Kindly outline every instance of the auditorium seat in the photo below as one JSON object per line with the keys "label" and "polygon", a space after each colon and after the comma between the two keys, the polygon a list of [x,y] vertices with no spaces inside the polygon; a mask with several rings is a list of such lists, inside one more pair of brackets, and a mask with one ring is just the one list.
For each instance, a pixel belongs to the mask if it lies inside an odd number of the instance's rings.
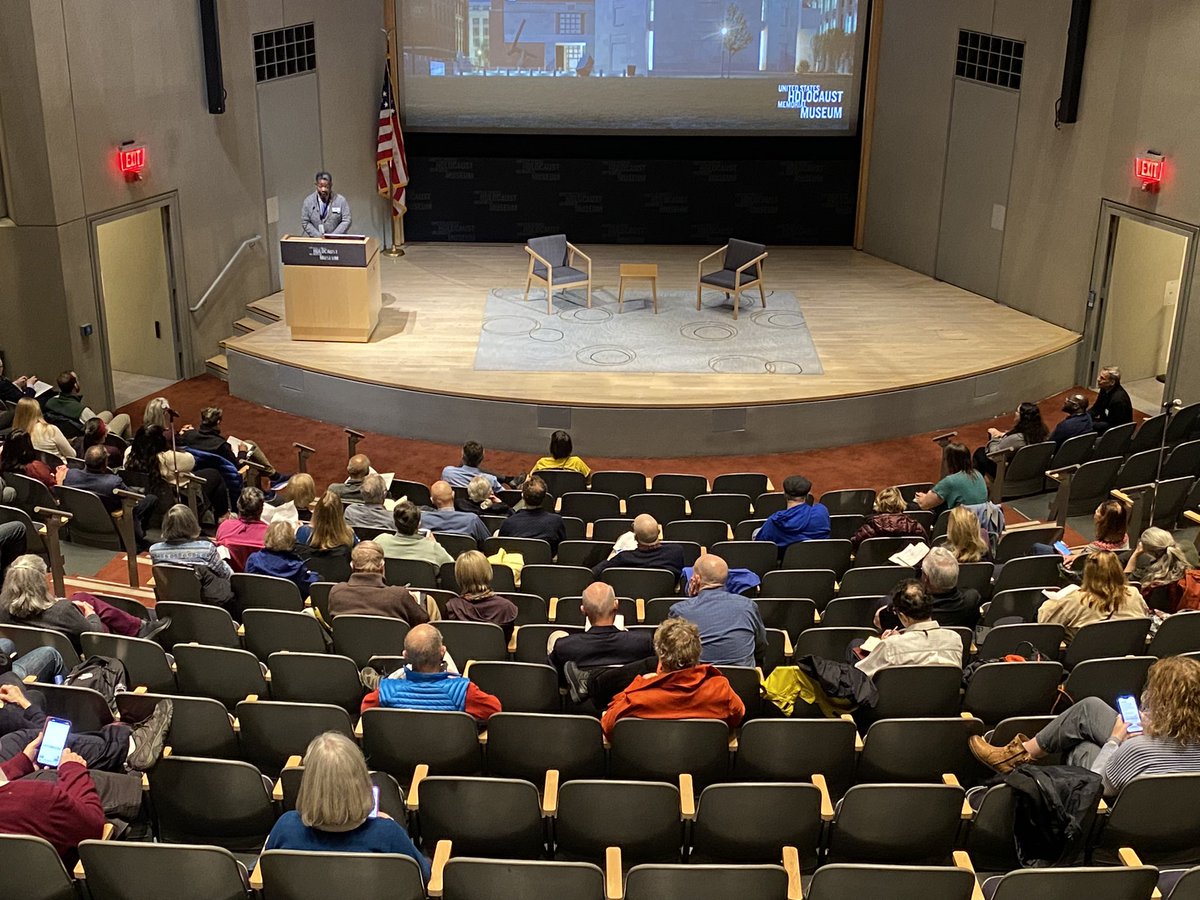
{"label": "auditorium seat", "polygon": [[806,656],[811,656],[839,661],[847,661],[847,649],[851,641],[857,639],[864,640],[872,636],[878,636],[879,632],[872,627],[840,627],[823,625],[805,630],[794,640],[794,652],[797,662]]}
{"label": "auditorium seat", "polygon": [[914,577],[914,570],[910,567],[890,565],[854,567],[847,571],[838,585],[838,597],[851,596],[857,597],[866,596],[884,596],[903,580]]}
{"label": "auditorium seat", "polygon": [[254,859],[275,822],[276,814],[269,792],[269,784],[251,763],[234,760],[205,759],[174,754],[161,759],[147,775],[157,837],[162,842],[214,845],[241,855],[243,862]]}
{"label": "auditorium seat", "polygon": [[73,882],[56,850],[47,840],[33,835],[0,834],[0,869],[3,873],[3,889],[5,896],[30,900],[77,900],[78,896]]}
{"label": "auditorium seat", "polygon": [[887,536],[868,538],[860,544],[854,558],[853,566],[858,567],[876,567],[894,565],[890,561],[891,556],[903,550],[911,544],[925,542],[920,535],[905,535],[903,536]]}
{"label": "auditorium seat", "polygon": [[1052,711],[1062,674],[1062,665],[1053,661],[1013,663],[1000,661],[985,664],[975,670],[967,687],[962,704],[964,710],[973,714],[991,726],[1011,717],[1044,715]]}
{"label": "auditorium seat", "polygon": [[474,775],[482,771],[481,752],[475,720],[465,712],[438,712],[380,708],[365,710],[361,719],[363,751],[371,768],[387,772],[402,785],[409,784],[418,765],[427,765],[431,774]]}
{"label": "auditorium seat", "polygon": [[814,872],[806,900],[841,900],[851,898],[886,897],[890,900],[973,900],[978,886],[970,870],[947,866],[925,866],[850,864],[827,864]]}
{"label": "auditorium seat", "polygon": [[608,558],[613,548],[613,541],[592,539],[586,540],[563,541],[559,544],[556,562],[560,565],[581,566],[589,569]]}
{"label": "auditorium seat", "polygon": [[[650,492],[658,494],[667,494],[680,495],[689,500],[700,494],[708,492],[709,488],[707,479],[704,475],[673,473],[661,473],[653,476],[651,480]],[[665,518],[658,521],[670,521]]]}
{"label": "auditorium seat", "polygon": [[239,726],[240,757],[254,765],[265,775],[276,778],[289,757],[303,755],[311,741],[320,734],[332,731],[353,739],[353,727],[348,713],[344,708],[329,704],[268,701],[257,700],[237,703],[235,713]]}
{"label": "auditorium seat", "polygon": [[1117,697],[1127,694],[1140,698],[1147,676],[1149,668],[1157,659],[1152,656],[1128,656],[1087,660],[1076,665],[1071,671],[1064,685],[1064,690],[1076,702],[1091,696],[1099,697],[1115,709]]}
{"label": "auditorium seat", "polygon": [[194,843],[152,843],[119,841],[85,840],[79,846],[80,860],[86,874],[86,894],[94,900],[141,900],[156,896],[169,896],[176,900],[243,900],[247,895],[246,867],[228,850],[205,841]]}
{"label": "auditorium seat", "polygon": [[157,637],[169,651],[177,643],[200,643],[215,646],[234,648],[241,647],[236,625],[228,612],[222,608],[199,602],[160,601],[156,606],[156,611],[160,618],[171,618],[171,625]]}
{"label": "auditorium seat", "polygon": [[733,691],[743,702],[745,709],[745,720],[760,717],[764,708],[760,688],[764,672],[757,667],[744,666],[720,665],[716,667],[728,680]]}
{"label": "auditorium seat", "polygon": [[480,690],[498,697],[505,712],[555,713],[562,710],[562,700],[560,695],[557,674],[551,666],[544,664],[486,660],[473,661],[466,665],[464,673]]}
{"label": "auditorium seat", "polygon": [[1142,452],[1156,448],[1160,445],[1163,439],[1168,417],[1166,413],[1161,413],[1142,421],[1134,434],[1126,456],[1131,457]]}
{"label": "auditorium seat", "polygon": [[1029,658],[1029,646],[1022,646],[1029,643],[1047,659],[1054,660],[1058,658],[1060,645],[1065,639],[1065,630],[1062,625],[1055,623],[1026,623],[1000,625],[990,629],[978,647],[976,655],[980,659],[999,659],[1006,655],[1015,653]]}
{"label": "auditorium seat", "polygon": [[621,517],[620,500],[617,495],[593,491],[580,490],[563,494],[561,498],[560,513],[565,516],[574,516],[589,524],[599,519]]}
{"label": "auditorium seat", "polygon": [[105,697],[97,691],[86,687],[41,683],[32,684],[32,689],[42,694],[41,709],[46,715],[64,719],[70,722],[73,731],[86,732],[98,731],[114,721],[112,712]]}
{"label": "auditorium seat", "polygon": [[678,580],[674,572],[667,569],[611,566],[602,571],[601,579],[604,583],[609,584],[617,595],[646,600],[672,594],[677,590]]}
{"label": "auditorium seat", "polygon": [[977,762],[968,749],[968,738],[973,735],[984,735],[984,722],[976,717],[957,717],[890,719],[873,722],[863,738],[863,749],[859,757],[855,778],[857,783],[911,782],[915,783],[942,784],[944,774],[952,774],[965,786],[991,777],[991,772]]}
{"label": "auditorium seat", "polygon": [[[229,710],[221,702],[208,698],[177,695],[169,698],[173,703],[172,721],[165,741],[178,755],[222,759],[237,759],[239,750]],[[152,713],[157,703],[167,697],[162,694],[118,692],[116,702],[122,720],[128,722],[142,721]]]}
{"label": "auditorium seat", "polygon": [[515,630],[515,645],[514,660],[520,662],[544,663],[547,658],[547,643],[550,635],[556,631],[571,633],[583,633],[583,625],[555,624],[521,626]]}
{"label": "auditorium seat", "polygon": [[1123,656],[1139,656],[1147,653],[1146,642],[1151,622],[1150,618],[1129,618],[1088,623],[1079,629],[1064,654],[1064,667],[1070,669],[1084,660]]}
{"label": "auditorium seat", "polygon": [[1038,610],[1046,598],[1042,587],[1025,587],[994,591],[990,605],[984,614],[983,625],[994,625],[1000,618],[1019,617],[1023,622],[1036,623]]}
{"label": "auditorium seat", "polygon": [[605,777],[606,763],[603,737],[599,720],[593,716],[561,714],[554,715],[511,712],[506,710],[491,717],[488,721],[485,762],[488,775],[524,779],[538,784],[543,783],[547,770],[557,770],[562,781],[577,779],[596,779]]}
{"label": "auditorium seat", "polygon": [[522,570],[521,591],[535,594],[542,597],[549,602],[553,597],[581,596],[583,591],[593,580],[591,570],[583,567],[547,564],[525,565]]}
{"label": "auditorium seat", "polygon": [[1029,555],[1031,548],[1037,543],[1052,545],[1063,538],[1064,528],[1053,524],[1030,527],[1008,528],[1001,536],[995,552],[995,563],[1004,564],[1016,558]]}
{"label": "auditorium seat", "polygon": [[547,492],[555,497],[565,499],[565,495],[570,492],[588,492],[588,484],[584,475],[580,472],[569,469],[546,468],[538,470],[535,474],[545,482]]}
{"label": "auditorium seat", "polygon": [[723,493],[744,494],[752,498],[757,497],[767,492],[770,486],[768,476],[763,473],[756,473],[742,472],[740,473],[726,473],[717,475],[713,480],[711,489],[712,493]]}
{"label": "auditorium seat", "polygon": [[493,536],[486,540],[482,549],[485,555],[489,557],[496,555],[502,548],[505,552],[521,554],[524,565],[543,564],[548,564],[552,562],[553,556],[549,543],[543,539],[535,538],[507,537]]}
{"label": "auditorium seat", "polygon": [[773,514],[786,509],[786,495],[781,491],[768,491],[760,493],[754,500],[753,509],[756,517],[766,518]]}
{"label": "auditorium seat", "polygon": [[662,527],[664,540],[673,541],[692,541],[705,548],[710,548],[719,542],[726,541],[729,536],[729,526],[725,521],[713,519],[695,518],[693,519],[677,519],[668,521]]}
{"label": "auditorium seat", "polygon": [[162,563],[152,566],[153,584],[156,602],[173,601],[200,604],[203,600],[200,580],[195,569],[189,566]]}
{"label": "auditorium seat", "polygon": [[272,653],[267,661],[272,678],[271,684],[272,698],[281,701],[335,704],[354,716],[358,715],[364,692],[359,676],[359,669],[351,659],[345,656],[320,652],[306,653],[285,651]]}
{"label": "auditorium seat", "polygon": [[747,518],[737,522],[733,529],[733,540],[738,541],[750,541],[754,540],[756,535],[767,520],[766,518]]}
{"label": "auditorium seat", "polygon": [[734,897],[744,900],[777,900],[788,896],[789,877],[787,871],[779,864],[727,865],[642,864],[631,868],[625,880],[624,900],[723,900]]}
{"label": "auditorium seat", "polygon": [[770,571],[778,567],[778,551],[776,545],[769,541],[737,540],[733,541],[721,541],[709,547],[709,551],[725,560],[731,569],[738,568],[749,569],[761,578]]}
{"label": "auditorium seat", "polygon": [[1128,782],[1114,799],[1108,801],[1109,811],[1101,820],[1092,839],[1093,857],[1098,864],[1113,864],[1120,847],[1131,847],[1144,862],[1154,865],[1190,866],[1200,864],[1200,774],[1170,774],[1166,775],[1141,775]]}
{"label": "auditorium seat", "polygon": [[587,863],[555,861],[507,861],[453,856],[444,867],[442,900],[493,900],[498,897],[527,898],[570,898],[574,900],[607,900],[605,890],[605,875],[599,866]]}
{"label": "auditorium seat", "polygon": [[801,632],[813,627],[816,609],[815,604],[810,598],[787,598],[759,597],[754,600],[766,628],[777,628],[783,630],[794,644]]}
{"label": "auditorium seat", "polygon": [[1088,457],[1088,461],[1104,459],[1112,457],[1122,458],[1129,455],[1133,436],[1138,424],[1134,421],[1117,426],[1111,427],[1097,437],[1094,445]]}
{"label": "auditorium seat", "polygon": [[852,549],[850,539],[834,539],[830,538],[804,541],[790,544],[782,555],[781,569],[827,569],[833,571],[839,579],[850,569]]}
{"label": "auditorium seat", "polygon": [[1159,658],[1189,652],[1200,651],[1200,615],[1193,611],[1183,611],[1170,616],[1161,623],[1146,651],[1149,655]]}
{"label": "auditorium seat", "polygon": [[866,516],[861,514],[840,514],[830,516],[830,539],[838,539],[849,540],[864,523]]}
{"label": "auditorium seat", "polygon": [[829,569],[794,569],[785,567],[768,572],[763,576],[759,591],[760,597],[800,597],[812,599],[818,611],[823,610],[834,595],[836,582],[836,573]]}
{"label": "auditorium seat", "polygon": [[877,703],[872,710],[861,706],[858,711],[864,723],[890,718],[947,717],[958,715],[960,706],[960,686],[962,671],[958,666],[902,665],[883,669],[875,674],[874,681],[878,691]]}
{"label": "auditorium seat", "polygon": [[994,594],[999,594],[1004,591],[1020,588],[1041,588],[1050,587],[1057,588],[1060,582],[1059,568],[1063,560],[1057,555],[1044,554],[1018,557],[1008,561],[997,575],[993,590]]}
{"label": "auditorium seat", "polygon": [[660,523],[674,521],[688,517],[687,502],[684,495],[676,493],[651,492],[632,495],[626,501],[626,516],[633,517],[643,514],[650,514]]}
{"label": "auditorium seat", "polygon": [[[1092,459],[1079,466],[1047,471],[1047,476],[1057,483],[1056,494],[1050,510],[1062,521],[1066,518],[1091,514],[1099,503],[1108,498],[1109,492],[1115,485],[1116,477],[1123,461],[1121,456],[1100,457],[1093,455]],[[1100,438],[1097,447],[1101,444],[1110,431]]]}
{"label": "auditorium seat", "polygon": [[80,657],[70,639],[60,631],[32,626],[9,624],[0,624],[0,637],[10,640],[15,644],[18,657],[38,647],[47,646],[57,650],[62,657],[67,671],[80,663]]}
{"label": "auditorium seat", "polygon": [[[387,585],[421,588],[438,588],[437,567],[432,563],[417,559],[405,559],[390,557],[384,557],[384,578]],[[348,575],[344,578],[336,579],[342,581],[348,580]]]}
{"label": "auditorium seat", "polygon": [[425,895],[420,868],[414,859],[404,854],[310,852],[271,850],[264,853],[260,859],[263,896],[288,898],[292,900],[319,900],[345,894],[351,884],[353,897],[386,897],[390,900],[424,900]]}
{"label": "auditorium seat", "polygon": [[561,784],[559,791],[558,815],[555,822],[556,858],[603,863],[608,847],[620,846],[624,864],[631,865],[643,862],[679,862],[682,843],[679,788],[672,783],[611,780],[574,780]]}
{"label": "auditorium seat", "polygon": [[270,655],[279,651],[290,651],[302,653],[324,653],[326,637],[324,627],[313,617],[301,612],[292,612],[273,609],[246,609],[243,614],[243,623],[245,648],[265,662]]}
{"label": "auditorium seat", "polygon": [[712,492],[698,495],[690,500],[691,515],[697,519],[719,520],[725,522],[731,529],[741,521],[750,517],[751,511],[751,498],[748,494],[727,492],[723,493]]}
{"label": "auditorium seat", "polygon": [[141,686],[152,692],[171,694],[176,692],[176,677],[164,650],[159,644],[151,640],[97,632],[88,632],[80,636],[82,656],[100,655],[120,659],[125,666],[131,689]]}
{"label": "auditorium seat", "polygon": [[479,546],[475,539],[469,535],[434,531],[434,538],[449,554],[453,558],[457,559],[459,555],[469,550],[478,550]]}
{"label": "auditorium seat", "polygon": [[447,652],[462,670],[470,660],[482,661],[489,660],[501,661],[507,659],[507,644],[502,627],[489,622],[456,621],[443,619],[432,623],[441,633]]}
{"label": "auditorium seat", "polygon": [[[947,784],[890,784],[853,785],[839,802],[829,830],[827,858],[829,862],[853,862],[943,865],[949,863],[959,826],[964,793],[961,787]],[[896,810],[903,810],[903,815],[896,815]]]}
{"label": "auditorium seat", "polygon": [[729,729],[723,721],[712,719],[648,719],[627,718],[618,720],[612,730],[610,756],[610,776],[615,779],[676,782],[681,773],[691,774],[695,786],[700,787],[726,780],[729,770]]}
{"label": "auditorium seat", "polygon": [[189,643],[177,645],[174,649],[179,690],[184,694],[211,698],[220,701],[230,710],[250,694],[265,699],[269,698],[269,687],[258,659],[251,653],[245,650]]}
{"label": "auditorium seat", "polygon": [[625,500],[633,494],[646,492],[648,481],[644,473],[639,472],[606,470],[607,471],[593,471],[591,475],[591,490],[614,494],[618,496],[621,500]]}
{"label": "auditorium seat", "polygon": [[821,495],[818,502],[825,506],[831,516],[838,515],[854,514],[865,516],[872,514],[876,493],[873,489],[843,489],[827,491]]}
{"label": "auditorium seat", "polygon": [[231,586],[241,609],[262,609],[285,610],[298,612],[303,609],[304,604],[298,586],[289,579],[266,575],[250,574],[235,572],[231,578]]}
{"label": "auditorium seat", "polygon": [[887,605],[886,598],[880,595],[873,594],[866,596],[854,596],[838,597],[828,603],[822,612],[820,627],[855,628],[873,628],[876,613],[883,606]]}
{"label": "auditorium seat", "polygon": [[340,615],[334,617],[332,623],[333,649],[335,653],[351,658],[359,669],[366,666],[371,656],[401,655],[410,626],[405,620],[387,617],[354,615]]}
{"label": "auditorium seat", "polygon": [[[420,841],[430,856],[437,841],[452,840],[454,851],[469,856],[509,859],[537,859],[545,856],[547,839],[539,787],[529,781],[509,778],[457,776],[429,776],[420,780],[416,789],[407,796],[410,812],[415,818]],[[553,803],[554,797],[547,797],[547,803]]]}
{"label": "auditorium seat", "polygon": [[1132,867],[1067,867],[1018,870],[994,877],[985,883],[984,892],[992,900],[1040,900],[1044,898],[1077,897],[1093,900],[1149,900],[1157,882],[1158,872],[1153,866]]}
{"label": "auditorium seat", "polygon": [[1042,493],[1045,488],[1045,474],[1056,451],[1056,446],[1052,440],[1031,444],[1025,444],[1011,451],[1005,450],[988,456],[996,463],[997,468],[989,493],[989,499],[996,503],[1015,498]]}
{"label": "auditorium seat", "polygon": [[632,530],[632,517],[620,517],[600,519],[592,524],[591,540],[613,543],[624,534]]}

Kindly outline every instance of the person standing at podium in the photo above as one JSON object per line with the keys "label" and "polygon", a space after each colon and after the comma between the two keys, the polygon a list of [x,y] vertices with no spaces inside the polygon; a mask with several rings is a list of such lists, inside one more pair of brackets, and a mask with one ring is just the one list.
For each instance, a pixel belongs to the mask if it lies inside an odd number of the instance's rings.
{"label": "person standing at podium", "polygon": [[304,234],[310,237],[321,237],[326,235],[347,233],[351,225],[351,211],[348,203],[343,195],[333,192],[331,174],[327,172],[318,172],[315,177],[315,191],[304,200],[302,207],[301,223]]}

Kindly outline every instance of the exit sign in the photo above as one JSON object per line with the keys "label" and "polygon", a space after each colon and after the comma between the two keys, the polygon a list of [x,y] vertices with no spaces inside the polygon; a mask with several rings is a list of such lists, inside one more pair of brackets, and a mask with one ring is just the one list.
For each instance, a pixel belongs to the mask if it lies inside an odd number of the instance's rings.
{"label": "exit sign", "polygon": [[137,144],[133,145],[122,145],[117,152],[118,169],[123,174],[137,174],[146,166],[147,158],[147,149],[145,145]]}
{"label": "exit sign", "polygon": [[1136,156],[1134,169],[1136,177],[1145,184],[1159,184],[1163,180],[1165,168],[1165,159],[1162,155],[1151,153]]}

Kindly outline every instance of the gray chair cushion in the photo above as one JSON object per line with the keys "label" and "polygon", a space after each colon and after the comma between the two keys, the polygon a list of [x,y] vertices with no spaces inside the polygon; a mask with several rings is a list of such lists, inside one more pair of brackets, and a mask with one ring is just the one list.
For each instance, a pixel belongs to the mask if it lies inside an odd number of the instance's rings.
{"label": "gray chair cushion", "polygon": [[[553,281],[556,287],[570,284],[586,282],[588,277],[587,273],[569,266],[554,266],[553,271]],[[534,273],[538,278],[546,279],[545,267],[535,263]]]}
{"label": "gray chair cushion", "polygon": [[[701,283],[715,286],[726,289],[735,289],[735,271],[725,269],[705,275],[701,278]],[[741,275],[740,284],[745,285],[755,281],[758,277],[756,267],[744,271]]]}
{"label": "gray chair cushion", "polygon": [[[547,236],[532,238],[527,241],[527,246],[540,256],[547,260],[553,267],[565,266],[567,261],[567,239],[565,233]],[[545,267],[535,261],[535,272],[544,277]]]}
{"label": "gray chair cushion", "polygon": [[743,241],[735,239],[730,239],[727,245],[724,261],[724,269],[731,272],[764,253],[766,249],[765,245]]}

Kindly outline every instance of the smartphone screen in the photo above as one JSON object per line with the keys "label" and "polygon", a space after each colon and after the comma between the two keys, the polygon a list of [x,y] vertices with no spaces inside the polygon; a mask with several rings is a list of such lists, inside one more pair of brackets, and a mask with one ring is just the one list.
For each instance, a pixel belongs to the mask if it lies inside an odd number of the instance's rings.
{"label": "smartphone screen", "polygon": [[1063,541],[1059,539],[1053,546],[1059,553],[1065,557],[1070,555],[1070,547]]}
{"label": "smartphone screen", "polygon": [[373,808],[369,815],[370,818],[377,818],[379,813],[380,790],[378,785],[372,785],[373,803]]}
{"label": "smartphone screen", "polygon": [[41,743],[36,761],[40,766],[55,767],[59,764],[71,727],[71,723],[65,719],[53,718],[47,718]]}
{"label": "smartphone screen", "polygon": [[1131,695],[1122,695],[1117,698],[1118,709],[1123,720],[1128,724],[1128,734],[1140,734],[1143,730],[1140,714],[1135,698]]}

